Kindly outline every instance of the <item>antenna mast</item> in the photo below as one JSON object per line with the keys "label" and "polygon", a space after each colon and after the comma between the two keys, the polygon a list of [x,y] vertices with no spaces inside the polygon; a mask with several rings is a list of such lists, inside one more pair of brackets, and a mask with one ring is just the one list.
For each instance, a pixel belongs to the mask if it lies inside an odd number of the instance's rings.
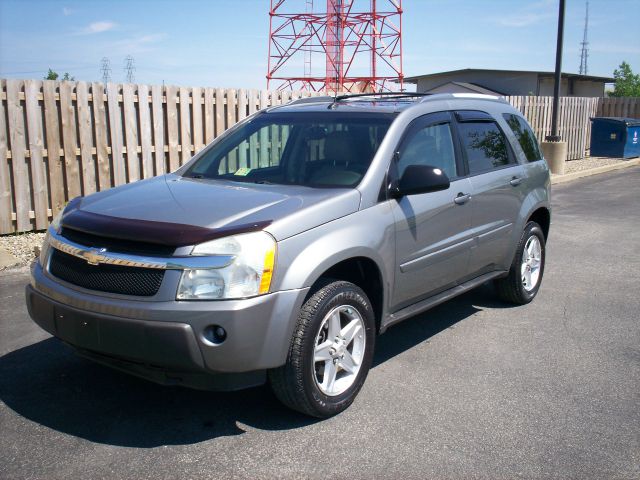
{"label": "antenna mast", "polygon": [[581,43],[581,57],[579,70],[579,74],[583,75],[587,75],[588,71],[587,63],[589,54],[588,53],[588,30],[589,8],[589,3],[587,0],[586,4],[586,8],[585,23],[584,28],[583,39]]}

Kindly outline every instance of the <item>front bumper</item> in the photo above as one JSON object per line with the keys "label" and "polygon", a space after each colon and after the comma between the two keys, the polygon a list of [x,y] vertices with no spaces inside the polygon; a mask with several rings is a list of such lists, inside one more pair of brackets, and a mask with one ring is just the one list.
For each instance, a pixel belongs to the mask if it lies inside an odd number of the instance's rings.
{"label": "front bumper", "polygon": [[[243,300],[211,301],[146,301],[95,294],[85,290],[74,288],[48,276],[37,262],[32,265],[32,281],[26,288],[26,301],[29,312],[34,321],[48,332],[78,349],[80,353],[100,362],[161,383],[178,383],[202,388],[233,389],[263,382],[264,370],[285,364],[291,337],[299,311],[308,289],[283,291]],[[206,333],[207,328],[213,325],[220,326],[228,332],[225,341],[218,344],[212,343]],[[211,374],[216,375],[219,382],[215,382]]]}

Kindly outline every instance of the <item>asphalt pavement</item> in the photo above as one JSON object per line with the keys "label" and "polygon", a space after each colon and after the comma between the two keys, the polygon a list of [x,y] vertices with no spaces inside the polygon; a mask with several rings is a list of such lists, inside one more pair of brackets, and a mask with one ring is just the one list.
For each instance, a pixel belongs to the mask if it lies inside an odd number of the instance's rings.
{"label": "asphalt pavement", "polygon": [[31,322],[25,309],[23,289],[28,280],[27,272],[0,272],[0,479],[128,478],[133,479],[223,478],[442,479],[583,478],[640,478],[640,169],[635,167],[554,186],[552,223],[544,281],[536,301],[524,307],[512,307],[498,301],[489,284],[394,327],[379,338],[374,366],[356,402],[344,413],[326,421],[313,420],[283,408],[266,387],[224,394],[158,386],[86,361]]}

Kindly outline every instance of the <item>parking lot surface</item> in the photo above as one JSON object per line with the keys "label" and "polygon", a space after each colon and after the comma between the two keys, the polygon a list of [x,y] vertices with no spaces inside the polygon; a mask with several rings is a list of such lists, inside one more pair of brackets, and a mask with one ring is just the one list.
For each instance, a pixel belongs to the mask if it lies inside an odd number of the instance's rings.
{"label": "parking lot surface", "polygon": [[394,327],[378,339],[375,364],[356,402],[344,413],[324,422],[310,419],[281,407],[266,387],[224,394],[158,386],[83,360],[28,319],[23,292],[28,273],[0,272],[0,479],[131,478],[135,479],[216,478],[341,478],[357,479],[402,478],[640,478],[640,179],[638,167],[554,186],[552,222],[545,275],[538,298],[525,307],[514,307],[498,302],[489,284]]}

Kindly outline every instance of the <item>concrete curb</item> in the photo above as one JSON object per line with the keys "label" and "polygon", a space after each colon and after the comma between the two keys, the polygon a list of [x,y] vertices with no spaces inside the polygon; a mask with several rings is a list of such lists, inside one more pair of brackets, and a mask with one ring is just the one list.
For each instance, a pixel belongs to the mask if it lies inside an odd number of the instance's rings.
{"label": "concrete curb", "polygon": [[621,169],[640,165],[640,158],[635,158],[635,159],[624,161],[618,164],[611,165],[607,165],[590,169],[575,172],[563,175],[551,175],[551,184],[558,184],[568,182],[577,179]]}

